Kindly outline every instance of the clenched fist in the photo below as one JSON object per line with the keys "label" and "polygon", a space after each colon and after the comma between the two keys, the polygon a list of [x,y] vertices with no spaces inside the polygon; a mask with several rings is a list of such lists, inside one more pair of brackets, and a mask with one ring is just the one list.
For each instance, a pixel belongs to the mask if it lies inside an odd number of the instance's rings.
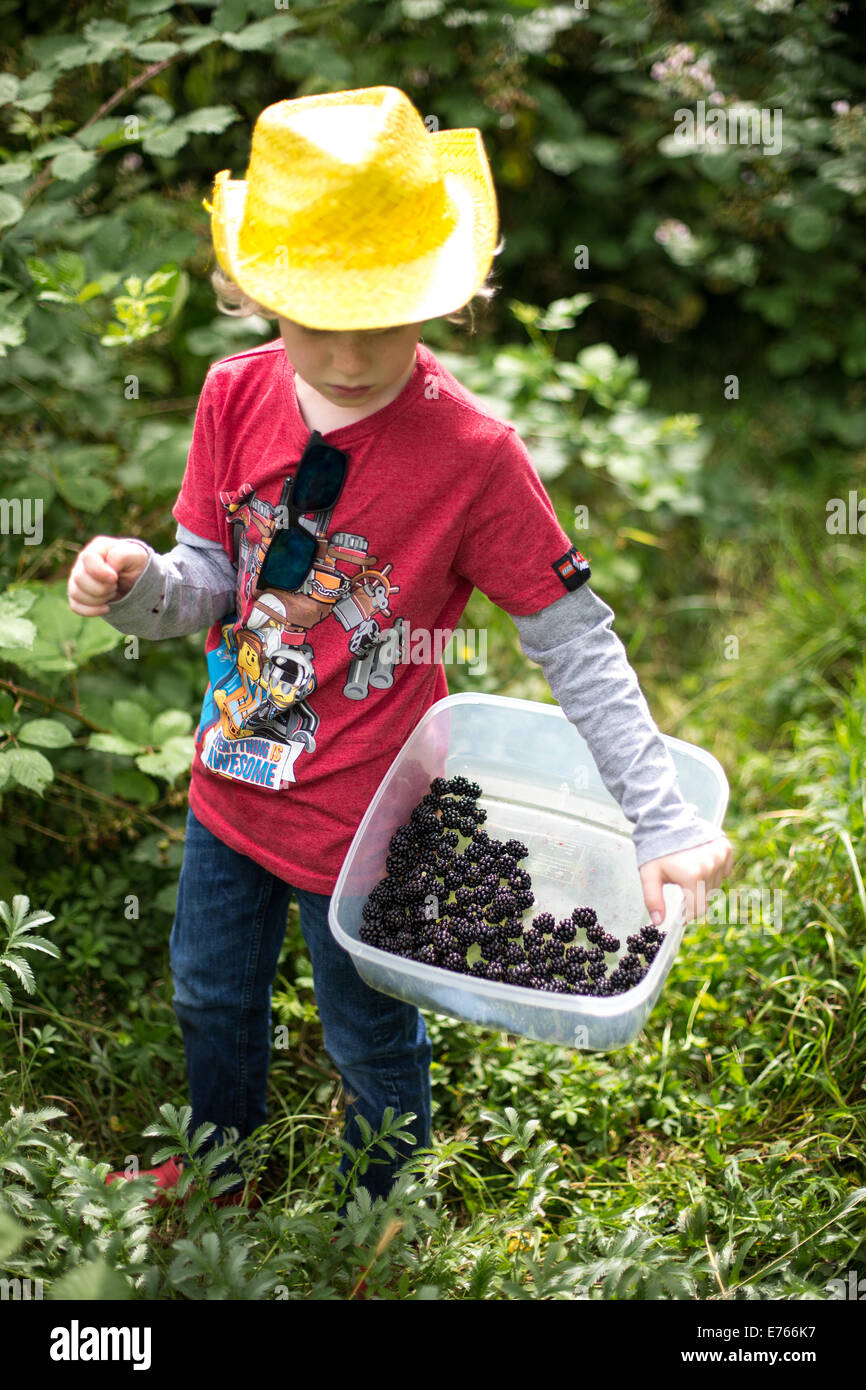
{"label": "clenched fist", "polygon": [[109,603],[126,596],[148,563],[149,555],[143,543],[97,535],[79,553],[69,577],[67,587],[68,601],[72,610],[82,616],[103,616],[110,612]]}

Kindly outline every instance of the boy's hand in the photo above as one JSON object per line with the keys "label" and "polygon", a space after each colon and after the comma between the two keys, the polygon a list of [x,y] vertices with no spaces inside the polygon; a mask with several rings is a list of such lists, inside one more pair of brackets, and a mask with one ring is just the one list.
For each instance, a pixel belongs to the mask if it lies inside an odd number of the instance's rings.
{"label": "boy's hand", "polygon": [[148,563],[149,555],[144,545],[136,542],[98,535],[81,550],[70,574],[67,587],[69,605],[73,611],[83,616],[103,616],[110,612],[109,603],[125,596],[133,586]]}
{"label": "boy's hand", "polygon": [[665,909],[662,887],[663,883],[674,883],[684,891],[686,911],[685,921],[690,921],[706,910],[706,895],[730,873],[733,863],[733,850],[727,838],[722,835],[712,841],[646,862],[639,870],[646,906],[656,926],[663,920]]}

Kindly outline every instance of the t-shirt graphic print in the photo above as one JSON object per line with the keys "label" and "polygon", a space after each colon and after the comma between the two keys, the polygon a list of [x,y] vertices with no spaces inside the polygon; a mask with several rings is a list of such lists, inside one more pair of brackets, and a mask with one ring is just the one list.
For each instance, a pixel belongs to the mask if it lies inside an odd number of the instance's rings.
{"label": "t-shirt graphic print", "polygon": [[260,589],[258,582],[267,552],[282,517],[282,510],[256,497],[252,483],[246,481],[237,489],[218,494],[230,526],[238,531],[237,610],[221,623],[222,643],[209,657],[210,684],[201,710],[200,733],[203,737],[202,761],[211,772],[274,791],[296,780],[295,763],[301,754],[315,752],[319,717],[315,709],[316,674],[315,631],[324,622],[336,622],[346,634],[346,674],[341,693],[349,700],[363,700],[371,690],[393,687],[395,666],[403,657],[403,618],[398,618],[384,635],[382,627],[392,619],[391,595],[400,592],[392,577],[392,566],[371,553],[366,536],[336,529],[329,535],[331,511],[319,512],[297,521],[317,539],[317,550],[311,571],[298,590]]}

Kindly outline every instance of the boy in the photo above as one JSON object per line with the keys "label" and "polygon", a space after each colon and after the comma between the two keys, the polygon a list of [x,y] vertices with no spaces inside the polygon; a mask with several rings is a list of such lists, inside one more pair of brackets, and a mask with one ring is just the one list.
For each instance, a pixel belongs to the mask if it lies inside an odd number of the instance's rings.
{"label": "boy", "polygon": [[[210,628],[206,645],[210,681],[197,732],[184,859],[171,941],[175,1009],[183,1032],[195,1127],[208,1120],[222,1137],[244,1138],[265,1121],[271,992],[292,891],[297,895],[328,1052],[344,1081],[347,1139],[359,1143],[358,1113],[378,1128],[385,1107],[414,1112],[417,1143],[430,1143],[429,1039],[417,1009],[367,988],[329,931],[326,911],[342,860],[373,793],[424,711],[448,693],[443,666],[389,663],[371,680],[387,634],[401,619],[430,632],[453,631],[476,585],[515,619],[525,655],[541,665],[553,694],[587,740],[604,781],[630,819],[647,908],[656,923],[663,914],[662,883],[711,888],[731,869],[731,846],[682,801],[673,766],[611,625],[612,611],[586,587],[590,567],[564,534],[519,436],[461,387],[419,340],[424,322],[467,305],[487,277],[498,236],[495,194],[478,130],[427,132],[418,112],[397,88],[378,87],[277,102],[258,116],[245,182],[217,174],[211,213],[216,257],[235,288],[278,318],[281,339],[213,364],[200,397],[186,474],[174,509],[178,546],[164,557],[139,540],[98,537],[82,550],[69,580],[69,603],[77,613],[103,616],[121,631],[158,639]],[[395,1164],[371,1165],[363,1180],[374,1196],[390,1189]],[[164,1187],[178,1181],[178,1160],[153,1171]]]}

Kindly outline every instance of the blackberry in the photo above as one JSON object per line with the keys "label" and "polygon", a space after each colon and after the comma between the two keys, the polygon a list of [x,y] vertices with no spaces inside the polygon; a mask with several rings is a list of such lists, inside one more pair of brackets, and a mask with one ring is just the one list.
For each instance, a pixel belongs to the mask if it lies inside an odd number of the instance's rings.
{"label": "blackberry", "polygon": [[529,851],[523,843],[515,839],[511,839],[505,843],[505,848],[509,855],[515,860],[519,860],[528,856]]}
{"label": "blackberry", "polygon": [[563,943],[569,943],[575,940],[577,932],[576,926],[571,918],[566,918],[555,924],[553,931],[556,938]]}
{"label": "blackberry", "polygon": [[543,934],[553,931],[556,924],[553,914],[546,912],[542,912],[535,917],[532,922],[532,927]]}
{"label": "blackberry", "polygon": [[439,954],[434,944],[430,943],[421,946],[418,952],[418,960],[423,963],[433,965],[438,964]]}
{"label": "blackberry", "polygon": [[438,831],[440,821],[432,807],[426,806],[421,802],[413,811],[410,818],[410,824],[418,828]]}
{"label": "blackberry", "polygon": [[607,954],[611,954],[620,950],[620,943],[619,939],[610,934],[602,933],[598,943],[601,949]]}
{"label": "blackberry", "polygon": [[647,924],[641,928],[640,933],[644,940],[650,942],[658,942],[662,935],[657,927],[652,924]]}
{"label": "blackberry", "polygon": [[442,959],[441,964],[444,968],[456,972],[464,972],[466,965],[466,959],[464,955],[457,951],[450,951],[445,953]]}
{"label": "blackberry", "polygon": [[525,962],[510,966],[507,977],[510,982],[522,985],[526,985],[531,978],[533,973],[529,964]]}
{"label": "blackberry", "polygon": [[574,908],[572,914],[572,918],[577,928],[585,930],[589,927],[593,926],[597,921],[597,915],[591,907],[585,906]]}
{"label": "blackberry", "polygon": [[587,975],[594,981],[600,980],[606,973],[606,967],[603,962],[593,961],[586,968]]}
{"label": "blackberry", "polygon": [[552,938],[547,941],[545,949],[546,958],[550,961],[562,962],[565,949],[563,943],[555,938]]}
{"label": "blackberry", "polygon": [[627,937],[627,948],[628,952],[636,954],[640,953],[642,949],[643,943],[642,939],[638,933]]}
{"label": "blackberry", "polygon": [[447,786],[446,779],[440,776],[433,779],[430,784],[430,790],[437,796],[443,795],[446,791]]}
{"label": "blackberry", "polygon": [[534,925],[524,929],[523,936],[524,948],[528,951],[530,948],[540,946],[543,941],[543,936]]}

